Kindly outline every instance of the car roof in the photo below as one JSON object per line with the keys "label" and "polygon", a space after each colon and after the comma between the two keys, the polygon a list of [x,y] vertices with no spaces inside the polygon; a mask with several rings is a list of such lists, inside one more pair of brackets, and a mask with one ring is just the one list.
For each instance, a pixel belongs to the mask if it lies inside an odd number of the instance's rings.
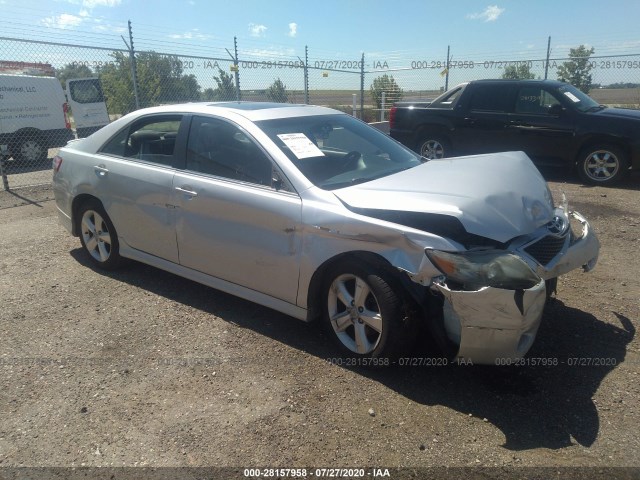
{"label": "car roof", "polygon": [[253,121],[308,116],[322,115],[343,114],[343,112],[324,107],[302,104],[293,104],[266,102],[226,101],[224,102],[200,102],[166,105],[148,108],[136,111],[135,113],[140,115],[154,113],[168,113],[223,114],[232,112]]}
{"label": "car roof", "polygon": [[510,83],[533,84],[544,84],[552,86],[556,86],[567,85],[566,83],[556,80],[532,79],[479,79],[468,83],[497,83],[495,84],[504,83]]}

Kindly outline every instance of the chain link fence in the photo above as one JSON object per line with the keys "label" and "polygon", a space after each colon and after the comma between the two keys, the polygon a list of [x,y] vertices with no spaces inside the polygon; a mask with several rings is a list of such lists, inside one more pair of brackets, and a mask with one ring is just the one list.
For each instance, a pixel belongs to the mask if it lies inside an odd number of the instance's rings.
{"label": "chain link fence", "polygon": [[[379,55],[362,54],[348,60],[322,58],[305,48],[304,57],[265,50],[238,48],[237,40],[224,52],[219,49],[211,56],[133,50],[133,39],[131,34],[125,48],[97,47],[0,37],[0,172],[5,190],[51,183],[51,161],[60,146],[74,138],[83,138],[107,123],[139,108],[173,103],[203,101],[262,101],[315,104],[338,109],[370,122],[385,121],[393,103],[399,101],[429,100],[459,83],[484,78],[557,78],[558,68],[571,59],[561,58],[510,61],[498,60],[456,60],[447,53],[442,60],[406,59],[387,61]],[[640,108],[640,54],[589,58],[593,86],[589,94],[600,103],[623,108]]]}

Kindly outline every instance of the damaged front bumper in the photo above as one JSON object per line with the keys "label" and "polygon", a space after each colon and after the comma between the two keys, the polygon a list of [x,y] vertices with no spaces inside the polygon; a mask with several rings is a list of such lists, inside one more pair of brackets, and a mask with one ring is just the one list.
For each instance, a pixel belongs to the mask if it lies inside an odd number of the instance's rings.
{"label": "damaged front bumper", "polygon": [[[550,261],[543,265],[527,255],[527,248],[536,241],[525,243],[524,248],[515,246],[507,251],[519,256],[538,276],[538,283],[528,288],[499,288],[492,286],[465,289],[456,282],[448,282],[447,276],[433,278],[430,285],[431,290],[440,293],[444,299],[442,314],[445,333],[451,343],[457,347],[456,358],[468,362],[482,364],[500,364],[504,361],[522,358],[528,351],[534,342],[546,302],[546,281],[580,267],[585,271],[592,270],[597,262],[600,245],[598,239],[585,218],[575,211],[566,216],[580,223],[582,232],[567,232],[565,241]],[[421,276],[416,274],[414,281]]]}
{"label": "damaged front bumper", "polygon": [[502,359],[518,359],[525,355],[533,343],[542,317],[546,299],[545,282],[541,280],[535,287],[524,290],[510,290],[486,287],[476,291],[453,291],[444,284],[433,284],[444,297],[443,315],[445,330],[449,339],[458,346],[457,358],[468,362],[482,364],[494,364]]}

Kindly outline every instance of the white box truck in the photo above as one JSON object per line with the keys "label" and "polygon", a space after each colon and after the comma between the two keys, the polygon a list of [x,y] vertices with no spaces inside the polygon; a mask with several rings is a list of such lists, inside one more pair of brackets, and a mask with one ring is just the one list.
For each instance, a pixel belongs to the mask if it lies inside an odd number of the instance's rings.
{"label": "white box truck", "polygon": [[59,80],[53,77],[47,77],[20,75],[0,75],[0,155],[11,156],[17,160],[32,162],[46,160],[49,149],[63,146],[74,137],[67,112],[68,108],[63,90]]}

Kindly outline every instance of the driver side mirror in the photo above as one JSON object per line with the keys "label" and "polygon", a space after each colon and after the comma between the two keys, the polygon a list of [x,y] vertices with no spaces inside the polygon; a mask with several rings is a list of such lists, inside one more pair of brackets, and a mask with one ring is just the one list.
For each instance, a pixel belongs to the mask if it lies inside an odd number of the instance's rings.
{"label": "driver side mirror", "polygon": [[554,116],[561,116],[562,114],[565,110],[560,104],[553,104],[555,105],[551,105],[548,109],[548,114]]}
{"label": "driver side mirror", "polygon": [[271,178],[271,186],[277,191],[279,191],[285,187],[285,184],[279,173],[274,169],[272,169]]}

